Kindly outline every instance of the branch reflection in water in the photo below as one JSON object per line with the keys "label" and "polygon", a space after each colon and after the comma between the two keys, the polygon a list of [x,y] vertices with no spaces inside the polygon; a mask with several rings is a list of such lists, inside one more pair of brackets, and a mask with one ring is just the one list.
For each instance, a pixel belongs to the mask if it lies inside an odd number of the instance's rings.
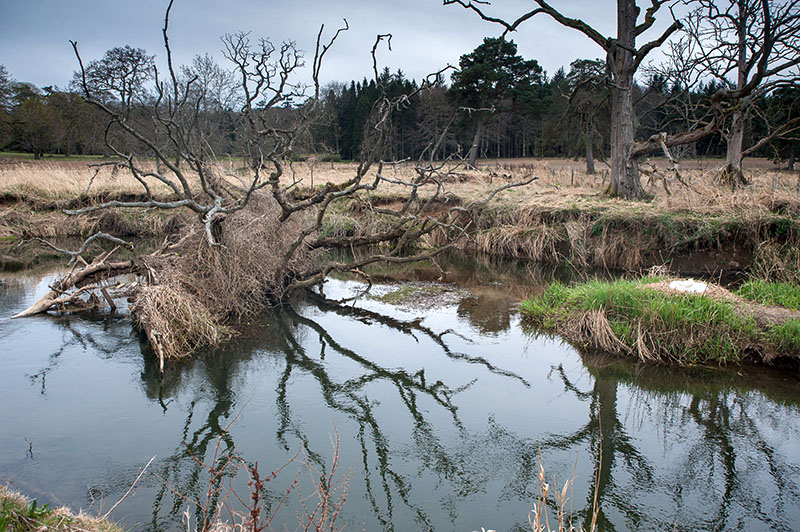
{"label": "branch reflection in water", "polygon": [[[223,420],[228,418],[237,399],[232,394],[241,370],[239,364],[249,362],[248,352],[281,353],[284,357],[275,388],[276,442],[284,452],[291,453],[299,444],[322,471],[326,470],[326,449],[317,447],[320,442],[308,433],[309,413],[303,403],[319,401],[340,425],[342,416],[355,422],[351,444],[357,444],[361,456],[353,464],[360,463],[362,487],[372,517],[385,529],[393,529],[396,523],[395,508],[399,503],[418,522],[428,529],[436,527],[437,519],[431,516],[425,497],[419,502],[414,495],[417,472],[407,471],[399,449],[392,449],[396,420],[402,417],[401,412],[392,412],[389,419],[379,406],[390,401],[389,388],[394,390],[393,406],[401,406],[410,421],[409,431],[422,458],[421,469],[435,472],[460,485],[459,493],[463,495],[480,492],[479,476],[465,467],[463,453],[452,453],[437,432],[444,413],[459,440],[466,440],[470,436],[461,422],[454,397],[470,388],[477,378],[467,378],[455,385],[427,376],[425,366],[415,371],[396,367],[403,362],[386,365],[343,345],[353,337],[350,333],[342,339],[311,316],[318,314],[344,318],[348,328],[361,327],[371,335],[381,328],[379,342],[386,342],[387,332],[405,337],[415,344],[426,343],[422,348],[430,358],[438,352],[455,362],[479,366],[483,370],[514,381],[526,389],[531,386],[523,377],[497,367],[485,358],[456,351],[447,344],[451,329],[438,333],[415,320],[404,320],[352,306],[342,306],[317,294],[304,302],[294,302],[300,312],[289,306],[277,310],[268,321],[267,335],[239,345],[235,352],[207,356],[203,360],[214,401],[205,421],[193,430],[197,400],[189,404],[183,439],[160,473],[179,493],[196,498],[204,488],[201,468],[193,464],[192,457],[207,456],[210,444],[221,434],[228,451],[233,453],[235,446],[230,434],[222,431]],[[169,371],[161,379],[153,367],[145,376],[149,396],[165,404],[165,398],[180,393],[181,369]],[[157,495],[152,526],[158,529],[163,505],[170,492],[164,487]],[[180,512],[181,500],[175,499],[168,513],[174,518]],[[439,410],[434,420],[428,419],[432,408]],[[340,368],[345,364],[353,365],[345,373]],[[315,423],[324,416],[311,414]],[[300,397],[291,395],[300,388]]]}
{"label": "branch reflection in water", "polygon": [[[319,294],[300,299],[251,325],[236,345],[172,367],[161,377],[146,353],[140,381],[151,409],[130,403],[131,420],[151,420],[129,428],[130,448],[113,464],[95,468],[87,478],[87,501],[101,496],[110,501],[124,492],[140,468],[155,452],[160,455],[134,495],[117,509],[114,515],[152,530],[177,529],[186,503],[171,490],[200,500],[207,490],[207,472],[196,459],[208,460],[220,440],[221,457],[236,454],[258,464],[262,472],[272,471],[301,449],[322,474],[330,472],[330,434],[335,423],[341,437],[341,465],[353,476],[344,513],[352,528],[403,530],[412,526],[424,530],[526,529],[528,511],[536,493],[537,455],[540,445],[546,469],[562,480],[571,477],[578,462],[573,505],[586,526],[594,489],[599,492],[601,530],[647,529],[710,530],[722,529],[800,529],[800,449],[800,395],[797,380],[744,368],[736,372],[647,368],[596,355],[582,354],[556,340],[522,333],[516,314],[494,318],[469,300],[481,295],[475,291],[460,303],[420,314],[363,298],[342,306],[330,297],[346,297],[358,287],[350,281],[331,281],[327,298]],[[123,355],[133,368],[132,354],[117,347],[132,341],[122,318],[59,317],[31,322],[37,327],[51,326],[59,333],[49,356],[40,357],[42,366],[26,372],[26,383],[40,396],[44,376],[69,371],[73,351],[82,350],[111,365]],[[267,484],[267,510],[295,476],[291,473]],[[38,440],[36,460],[47,460],[47,447]],[[602,458],[598,471],[593,471],[598,441]],[[293,508],[287,506],[286,523],[293,525]],[[247,493],[246,478],[239,479],[241,497]],[[164,421],[152,420],[153,410],[163,413]],[[231,419],[243,408],[241,417],[226,431]],[[159,434],[145,424],[158,422]]]}

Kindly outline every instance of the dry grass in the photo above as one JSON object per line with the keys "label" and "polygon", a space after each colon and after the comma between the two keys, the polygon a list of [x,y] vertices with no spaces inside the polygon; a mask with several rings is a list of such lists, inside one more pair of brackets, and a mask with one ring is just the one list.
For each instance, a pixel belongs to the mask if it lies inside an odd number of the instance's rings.
{"label": "dry grass", "polygon": [[[107,197],[122,197],[141,194],[145,192],[142,186],[127,169],[113,166],[104,166],[98,170],[96,176],[94,164],[101,161],[89,161],[19,160],[4,158],[0,160],[0,197],[25,200],[32,199],[43,201],[68,201],[83,197],[91,199]],[[215,175],[238,185],[242,174],[241,160],[222,160],[213,166],[212,171]],[[154,196],[162,198],[169,197],[172,193],[171,188],[156,180],[148,178],[148,184]],[[199,191],[200,185],[196,174],[183,167],[184,173],[190,185]],[[156,171],[155,162],[137,161],[139,168],[145,171]],[[165,167],[162,171],[170,180],[177,181]],[[91,180],[91,185],[87,195],[87,188]]]}
{"label": "dry grass", "polygon": [[[83,196],[93,172],[84,161],[30,161],[9,163],[6,159],[0,165],[0,194],[7,197],[34,198],[57,200],[67,200]],[[94,180],[90,192],[97,195],[104,194],[113,195],[141,193],[143,187],[126,171],[114,171],[108,167],[102,169]],[[154,186],[154,192],[166,195],[169,191],[166,186]]]}
{"label": "dry grass", "polygon": [[490,254],[518,258],[527,258],[534,257],[543,262],[557,260],[559,243],[562,239],[562,235],[558,228],[551,226],[538,219],[533,219],[526,223],[522,221],[518,224],[502,224],[495,226],[491,232],[480,232],[475,237],[475,241],[478,248]]}
{"label": "dry grass", "polygon": [[[165,360],[187,356],[202,348],[216,346],[228,339],[235,332],[228,324],[252,318],[281,296],[286,276],[282,275],[280,261],[300,230],[299,221],[277,222],[279,209],[270,197],[254,196],[249,207],[228,217],[221,226],[220,241],[225,253],[210,248],[203,233],[198,229],[183,238],[179,246],[166,255],[146,259],[139,268],[141,273],[150,283],[138,291],[132,311],[149,340],[162,365]],[[288,276],[307,264],[311,257],[308,251],[300,249],[289,264]]]}
{"label": "dry grass", "polygon": [[[477,170],[453,169],[458,178],[449,181],[446,185],[448,192],[465,201],[481,198],[497,186],[532,175],[538,177],[537,181],[521,189],[511,189],[500,194],[497,199],[498,204],[506,206],[525,206],[546,205],[552,208],[559,206],[566,208],[574,203],[579,207],[588,200],[590,205],[602,200],[605,209],[625,209],[628,202],[597,198],[608,184],[608,170],[601,167],[595,175],[586,175],[584,162],[565,159],[502,159],[480,161]],[[702,212],[736,209],[750,210],[755,207],[773,211],[779,208],[793,208],[795,212],[800,212],[800,196],[797,191],[797,174],[779,169],[769,161],[762,159],[746,159],[745,173],[752,182],[752,186],[733,193],[728,189],[717,186],[713,181],[723,164],[723,160],[701,159],[683,162],[683,178],[690,186],[686,187],[676,182],[670,182],[671,196],[666,193],[660,181],[649,185],[648,178],[643,176],[643,184],[647,192],[654,195],[654,201],[645,204],[645,210],[678,210],[685,209]],[[352,163],[319,163],[314,170],[314,184],[319,185],[329,181],[335,184],[352,177],[356,166]],[[408,180],[414,176],[414,162],[407,162],[384,170],[387,178]],[[408,189],[398,184],[382,183],[376,195],[390,197],[404,197]],[[294,177],[307,187],[310,182],[310,166],[305,163],[293,163]],[[654,159],[653,164],[663,169],[667,167],[666,160]]]}
{"label": "dry grass", "polygon": [[[608,169],[601,169],[594,175],[586,174],[582,162],[565,159],[500,159],[480,162],[477,170],[465,170],[452,165],[457,178],[447,183],[448,192],[463,200],[478,199],[497,186],[532,175],[540,179],[522,189],[512,189],[500,194],[497,199],[499,204],[513,206],[545,204],[551,207],[598,201],[597,195],[608,185]],[[722,160],[701,159],[685,162],[683,175],[689,186],[685,187],[676,182],[670,184],[671,196],[666,193],[660,183],[647,184],[647,178],[642,178],[646,190],[655,196],[654,201],[647,204],[647,210],[674,210],[687,209],[700,211],[761,208],[770,210],[789,208],[800,213],[800,197],[797,192],[797,175],[787,171],[782,171],[764,159],[746,159],[745,171],[753,186],[733,193],[714,184],[713,180],[722,165]],[[20,194],[48,198],[74,198],[83,195],[92,172],[83,161],[12,161],[0,160],[0,195],[15,196]],[[95,179],[91,189],[93,194],[137,194],[142,192],[141,185],[126,172],[103,168]],[[318,163],[313,167],[315,187],[328,182],[338,184],[354,176],[356,163]],[[311,163],[296,162],[284,170],[288,184],[294,179],[303,186],[311,186]],[[392,179],[411,179],[414,175],[414,161],[388,167],[383,174]],[[226,175],[232,183],[241,172],[240,161],[220,161],[216,170],[219,175]],[[409,189],[397,184],[383,183],[376,195],[390,197],[405,197]],[[605,208],[624,208],[625,202],[603,201]],[[170,193],[165,186],[158,184],[153,187],[155,193]],[[656,166],[666,167],[664,160],[653,160]]]}
{"label": "dry grass", "polygon": [[75,514],[69,509],[65,507],[51,509],[46,506],[32,506],[32,500],[6,486],[0,484],[0,530],[15,532],[33,531],[72,532],[121,532],[122,529],[107,520],[87,515],[82,512]]}

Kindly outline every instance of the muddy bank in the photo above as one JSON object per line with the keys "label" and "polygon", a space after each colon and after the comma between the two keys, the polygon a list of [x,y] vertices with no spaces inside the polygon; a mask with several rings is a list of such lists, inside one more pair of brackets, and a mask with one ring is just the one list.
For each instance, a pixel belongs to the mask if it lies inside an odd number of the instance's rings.
{"label": "muddy bank", "polygon": [[753,274],[758,277],[797,281],[800,268],[800,224],[797,205],[772,205],[771,209],[696,211],[678,210],[672,211],[648,208],[647,204],[636,204],[590,198],[585,198],[570,205],[550,207],[540,205],[510,209],[486,209],[477,216],[474,240],[465,245],[487,253],[542,262],[567,263],[576,268],[599,268],[611,270],[642,271],[656,265],[665,265],[673,272],[683,275],[705,276]]}
{"label": "muddy bank", "polygon": [[0,271],[18,271],[28,269],[62,260],[64,256],[42,244],[38,239],[45,239],[65,249],[79,249],[82,240],[97,232],[103,232],[127,240],[147,241],[178,233],[192,221],[190,214],[179,212],[162,212],[154,210],[132,210],[112,209],[89,215],[71,216],[63,212],[61,203],[32,200],[0,205]]}

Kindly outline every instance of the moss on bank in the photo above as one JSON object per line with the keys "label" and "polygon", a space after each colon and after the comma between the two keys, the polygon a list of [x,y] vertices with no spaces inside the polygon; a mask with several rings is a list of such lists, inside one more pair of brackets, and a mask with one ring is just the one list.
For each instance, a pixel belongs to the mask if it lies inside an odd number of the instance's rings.
{"label": "moss on bank", "polygon": [[592,281],[571,286],[555,282],[542,293],[523,302],[522,309],[529,323],[541,330],[558,334],[569,341],[616,354],[634,356],[644,361],[685,365],[738,363],[747,358],[757,361],[768,362],[782,357],[800,358],[800,321],[795,317],[760,319],[758,308],[732,300],[693,295],[674,295],[653,288],[654,279],[646,278],[641,280],[608,282]]}
{"label": "moss on bank", "polygon": [[4,486],[0,485],[0,532],[50,531],[57,532],[122,532],[122,529],[107,520],[88,516],[81,513],[76,515],[66,508],[52,508],[48,505],[41,505]]}

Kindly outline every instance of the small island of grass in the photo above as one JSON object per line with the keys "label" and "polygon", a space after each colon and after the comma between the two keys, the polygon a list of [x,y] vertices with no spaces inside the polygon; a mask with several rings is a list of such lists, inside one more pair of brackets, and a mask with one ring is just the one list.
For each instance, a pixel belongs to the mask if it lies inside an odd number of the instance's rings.
{"label": "small island of grass", "polygon": [[797,286],[759,281],[744,284],[735,294],[715,285],[710,285],[704,294],[685,294],[670,290],[668,280],[646,277],[638,280],[592,281],[569,286],[558,283],[552,284],[542,293],[523,302],[522,310],[528,323],[544,332],[559,334],[570,342],[620,355],[634,356],[643,361],[683,365],[720,365],[748,360],[769,363],[779,359],[800,359],[800,315],[794,302],[798,292]]}

